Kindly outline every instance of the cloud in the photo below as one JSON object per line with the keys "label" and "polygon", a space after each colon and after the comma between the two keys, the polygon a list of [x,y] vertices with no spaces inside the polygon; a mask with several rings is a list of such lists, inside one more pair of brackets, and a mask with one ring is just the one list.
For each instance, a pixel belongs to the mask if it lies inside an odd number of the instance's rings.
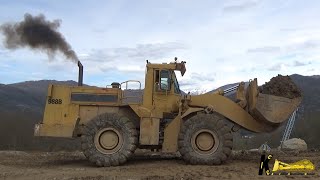
{"label": "cloud", "polygon": [[194,85],[192,81],[184,80],[180,82],[179,83],[180,87],[182,87]]}
{"label": "cloud", "polygon": [[[318,1],[302,4],[295,1],[285,1],[229,0],[227,1],[210,1],[202,3],[191,2],[193,3],[163,2],[159,4],[146,2],[114,3],[102,4],[82,2],[74,9],[72,15],[65,7],[71,7],[73,3],[57,4],[58,13],[49,6],[45,8],[36,3],[29,3],[31,7],[9,2],[1,10],[6,11],[11,10],[7,17],[0,17],[1,22],[20,19],[23,11],[38,13],[38,11],[44,12],[53,19],[58,18],[63,20],[62,32],[73,46],[84,66],[84,81],[89,84],[96,85],[104,85],[117,81],[121,82],[130,79],[144,80],[145,60],[149,59],[153,63],[159,63],[172,60],[175,56],[187,61],[187,71],[184,77],[177,76],[182,88],[200,88],[209,90],[227,84],[255,78],[262,83],[269,80],[278,70],[288,74],[296,73],[304,75],[319,74],[320,67],[318,53],[320,49],[320,25],[316,22],[320,17]],[[63,64],[66,68],[65,72],[57,71],[45,61],[41,63],[39,57],[46,58],[39,53],[28,52],[30,50],[10,52],[10,57],[4,57],[0,44],[0,64],[8,64],[22,72],[29,74],[34,71],[44,72],[50,79],[66,79],[65,74],[72,75],[73,80],[77,80],[77,66]],[[19,80],[28,80],[29,76],[25,75],[21,78],[10,69],[3,67],[0,79],[4,82],[15,82]],[[29,62],[33,62],[36,68],[26,68],[26,55]],[[205,80],[209,73],[216,72],[211,80]],[[309,61],[313,64],[301,66]],[[313,68],[313,73],[307,70]],[[87,26],[82,26],[85,21]]]}
{"label": "cloud", "polygon": [[295,67],[299,66],[303,66],[311,64],[311,62],[305,62],[297,61],[298,60],[294,61],[293,65],[291,65]]}
{"label": "cloud", "polygon": [[187,49],[185,45],[179,42],[166,42],[164,43],[156,43],[138,44],[134,47],[104,48],[106,49],[94,49],[89,52],[85,52],[79,53],[79,57],[84,65],[85,69],[89,74],[94,75],[103,74],[107,72],[120,73],[119,75],[125,75],[126,73],[130,73],[130,76],[133,75],[137,76],[145,71],[145,64],[147,59],[153,62],[157,62],[161,60],[161,62],[166,62],[161,59],[166,59],[170,57],[173,61],[175,51]]}
{"label": "cloud", "polygon": [[7,68],[11,68],[13,67],[8,64],[3,64],[1,61],[0,63],[0,68],[4,68],[9,69]]}
{"label": "cloud", "polygon": [[283,68],[284,64],[282,63],[278,63],[276,64],[275,64],[268,68],[267,70],[272,71],[281,71]]}
{"label": "cloud", "polygon": [[10,53],[9,50],[1,49],[1,46],[0,49],[0,57],[5,57],[6,58],[10,57]]}
{"label": "cloud", "polygon": [[288,66],[288,68],[293,67],[298,67],[305,66],[311,64],[311,62],[304,62],[306,63],[299,61],[297,61],[297,60],[292,63],[294,64],[281,63],[277,63],[273,65],[268,68],[267,69],[267,70],[272,71],[285,71]]}
{"label": "cloud", "polygon": [[251,48],[247,50],[247,53],[286,53],[291,53],[299,51],[313,50],[319,48],[320,46],[320,40],[314,39],[312,40],[308,39],[310,40],[305,40],[301,42],[295,43],[291,43],[286,45],[280,46],[264,46],[255,48]]}
{"label": "cloud", "polygon": [[287,51],[299,51],[312,50],[320,47],[320,40],[313,39],[309,40],[311,39],[307,40],[306,40],[302,42],[296,43],[294,43],[285,47]]}
{"label": "cloud", "polygon": [[247,1],[245,2],[244,2],[240,4],[228,5],[223,8],[223,11],[226,12],[239,12],[247,10],[254,7],[258,5],[258,2],[256,1]]}
{"label": "cloud", "polygon": [[204,74],[197,73],[193,72],[195,73],[191,73],[190,76],[180,81],[179,82],[180,86],[184,91],[203,90],[211,90],[213,87],[213,83],[215,82],[215,78],[216,74],[214,73],[202,73]]}
{"label": "cloud", "polygon": [[69,66],[66,66],[67,63],[62,61],[50,61],[52,62],[48,63],[48,68],[53,70],[56,71],[65,71],[69,69]]}
{"label": "cloud", "polygon": [[250,49],[247,50],[247,53],[276,53],[281,51],[281,48],[276,46],[264,46],[266,47],[261,47]]}
{"label": "cloud", "polygon": [[91,53],[87,54],[84,58],[89,61],[117,61],[125,59],[138,60],[140,60],[138,61],[150,59],[150,60],[155,59],[164,58],[170,55],[174,52],[178,50],[183,50],[187,48],[184,44],[177,42],[165,42],[167,43],[142,44],[138,44],[134,47],[124,47],[116,48],[98,49],[94,49]]}
{"label": "cloud", "polygon": [[250,66],[243,68],[240,70],[239,71],[239,72],[246,73],[251,73],[258,70],[258,68],[256,67],[248,67]]}
{"label": "cloud", "polygon": [[191,79],[198,81],[213,81],[215,80],[214,76],[216,75],[214,74],[206,74],[192,73],[191,75]]}
{"label": "cloud", "polygon": [[280,31],[283,31],[287,33],[288,32],[305,31],[303,30],[313,29],[317,27],[311,27],[313,26],[309,27],[302,27],[296,28],[298,27],[284,28],[280,28]]}
{"label": "cloud", "polygon": [[136,73],[135,72],[139,73],[140,72],[144,72],[145,70],[145,68],[141,66],[135,65],[131,65],[127,66],[121,66],[117,67],[118,72],[119,71],[126,72],[132,72]]}

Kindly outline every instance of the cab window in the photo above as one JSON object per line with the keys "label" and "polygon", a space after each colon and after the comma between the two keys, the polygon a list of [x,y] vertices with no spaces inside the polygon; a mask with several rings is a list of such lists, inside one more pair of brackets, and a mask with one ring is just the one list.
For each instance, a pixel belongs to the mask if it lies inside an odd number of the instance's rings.
{"label": "cab window", "polygon": [[179,86],[177,79],[175,75],[175,73],[173,73],[174,88],[174,93],[179,94],[181,94]]}
{"label": "cab window", "polygon": [[170,90],[170,74],[168,70],[161,70],[160,73],[160,89],[163,90]]}

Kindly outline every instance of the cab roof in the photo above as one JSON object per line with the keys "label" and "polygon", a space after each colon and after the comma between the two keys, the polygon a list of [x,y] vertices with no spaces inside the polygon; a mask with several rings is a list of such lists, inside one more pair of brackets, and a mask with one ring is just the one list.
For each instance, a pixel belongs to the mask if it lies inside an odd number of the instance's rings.
{"label": "cab roof", "polygon": [[176,62],[166,63],[151,63],[147,61],[147,63],[146,67],[148,68],[157,69],[161,69],[176,70],[180,71],[182,76],[185,74],[186,70],[185,63],[187,62],[183,61],[179,62],[174,61]]}

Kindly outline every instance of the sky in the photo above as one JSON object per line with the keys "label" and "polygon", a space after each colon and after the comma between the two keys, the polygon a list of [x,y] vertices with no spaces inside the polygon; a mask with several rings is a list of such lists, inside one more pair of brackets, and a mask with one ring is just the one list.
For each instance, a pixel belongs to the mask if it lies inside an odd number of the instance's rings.
{"label": "sky", "polygon": [[[258,85],[263,84],[279,74],[285,75],[298,74],[307,76],[320,74],[320,0],[202,0],[198,1],[182,0],[113,0],[98,1],[92,0],[64,1],[60,0],[44,1],[39,0],[19,1],[15,0],[9,1],[0,0],[0,24],[23,20],[24,14],[29,13],[33,15],[44,14],[48,20],[61,20],[60,31],[78,55],[84,67],[84,83],[102,87],[115,82],[121,82],[131,79],[139,80],[144,84],[146,59],[153,63],[172,62],[176,56],[181,61],[186,61],[187,72],[183,77],[177,72],[178,80],[183,91],[208,91],[227,84],[258,78]],[[25,81],[46,79],[65,80],[77,80],[77,65],[66,59],[61,54],[57,54],[54,59],[49,59],[45,52],[33,51],[27,48],[15,50],[7,50],[2,42],[4,38],[0,33],[0,83],[5,84]]]}

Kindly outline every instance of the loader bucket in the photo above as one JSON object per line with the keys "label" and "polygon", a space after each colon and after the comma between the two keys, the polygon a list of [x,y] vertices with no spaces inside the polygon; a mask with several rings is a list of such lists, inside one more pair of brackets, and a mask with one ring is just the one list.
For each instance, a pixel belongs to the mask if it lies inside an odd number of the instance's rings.
{"label": "loader bucket", "polygon": [[248,110],[252,117],[258,121],[262,123],[272,125],[270,126],[276,127],[287,120],[290,116],[297,108],[302,101],[302,97],[290,98],[283,97],[267,94],[260,93],[258,89],[257,83],[257,79],[254,79],[249,85],[247,91],[247,97],[249,108]]}
{"label": "loader bucket", "polygon": [[278,125],[287,120],[290,116],[297,108],[301,102],[302,98],[301,97],[292,99],[271,95],[259,93],[258,95],[256,104],[254,108],[252,108],[250,113],[256,120],[265,122],[269,124],[271,123],[273,125]]}

